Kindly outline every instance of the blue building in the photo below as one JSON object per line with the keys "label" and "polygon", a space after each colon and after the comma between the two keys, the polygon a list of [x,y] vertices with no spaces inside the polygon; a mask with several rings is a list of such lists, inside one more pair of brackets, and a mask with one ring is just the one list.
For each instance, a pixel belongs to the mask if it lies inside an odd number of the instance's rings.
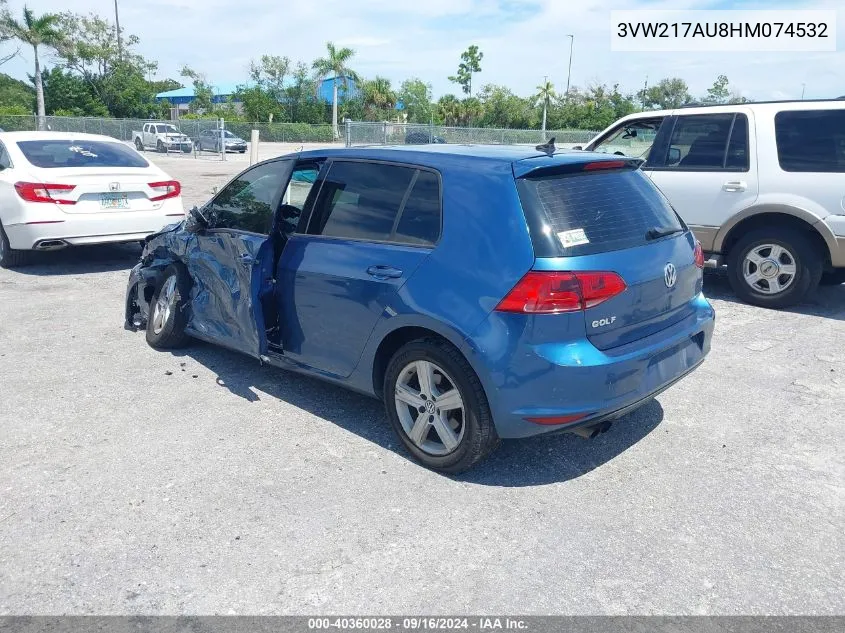
{"label": "blue building", "polygon": [[[327,103],[332,103],[334,83],[338,81],[338,97],[339,103],[358,94],[358,90],[355,81],[349,76],[345,82],[332,76],[320,80],[316,95]],[[193,86],[189,86],[156,94],[155,99],[158,103],[166,100],[176,109],[180,112],[187,112],[195,97]],[[234,104],[238,103],[236,95],[239,88],[252,88],[256,83],[251,82],[219,82],[211,86],[213,94],[212,103],[225,103],[234,98]],[[286,87],[293,85],[293,81],[290,77],[284,81]]]}

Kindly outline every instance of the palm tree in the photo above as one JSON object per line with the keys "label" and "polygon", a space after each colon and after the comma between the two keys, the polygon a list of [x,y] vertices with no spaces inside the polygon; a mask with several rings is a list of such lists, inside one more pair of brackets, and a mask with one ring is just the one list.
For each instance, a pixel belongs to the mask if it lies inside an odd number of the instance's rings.
{"label": "palm tree", "polygon": [[395,106],[396,102],[396,94],[392,89],[390,80],[379,76],[377,76],[372,80],[364,82],[362,86],[363,100],[365,108],[371,112],[382,113]]}
{"label": "palm tree", "polygon": [[542,130],[543,141],[547,139],[546,138],[547,110],[551,100],[555,98],[556,94],[553,83],[544,78],[544,82],[536,88],[538,91],[534,98],[538,104],[542,103],[543,107]]}
{"label": "palm tree", "polygon": [[33,78],[36,91],[38,122],[39,129],[43,128],[44,119],[46,115],[41,71],[39,57],[39,46],[55,46],[61,39],[57,26],[59,15],[49,13],[36,17],[28,7],[24,6],[23,13],[23,22],[19,22],[8,13],[3,14],[0,18],[0,30],[5,31],[13,38],[31,46],[34,54],[35,73]]}
{"label": "palm tree", "polygon": [[332,118],[334,137],[339,138],[338,123],[338,81],[342,81],[344,88],[348,90],[348,80],[358,81],[358,75],[346,65],[355,53],[353,49],[346,47],[338,49],[332,42],[327,42],[327,57],[319,58],[313,62],[313,68],[318,79],[323,79],[330,75],[334,77],[333,85]]}

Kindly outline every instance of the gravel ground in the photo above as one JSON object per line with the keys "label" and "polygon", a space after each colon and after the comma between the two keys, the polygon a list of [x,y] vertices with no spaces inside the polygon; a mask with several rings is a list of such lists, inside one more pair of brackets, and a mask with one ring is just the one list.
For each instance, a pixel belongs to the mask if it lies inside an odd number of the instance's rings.
{"label": "gravel ground", "polygon": [[[0,274],[0,614],[297,614],[320,613],[723,614],[842,614],[844,604],[843,442],[845,395],[845,286],[822,289],[811,303],[781,313],[738,304],[722,274],[707,274],[705,288],[718,314],[712,354],[698,371],[594,441],[567,435],[510,442],[477,469],[457,478],[443,477],[411,463],[392,435],[379,403],[311,379],[264,367],[238,354],[198,343],[178,354],[157,352],[122,326],[125,282],[139,250],[122,245],[42,254],[32,267]],[[186,205],[200,202],[248,163],[238,155],[227,161],[151,156],[183,184]]]}

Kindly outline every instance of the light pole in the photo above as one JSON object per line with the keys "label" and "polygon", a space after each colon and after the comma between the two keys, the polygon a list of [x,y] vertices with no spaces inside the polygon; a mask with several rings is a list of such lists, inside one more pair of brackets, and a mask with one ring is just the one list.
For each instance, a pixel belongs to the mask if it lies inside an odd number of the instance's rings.
{"label": "light pole", "polygon": [[121,62],[122,60],[122,39],[120,26],[119,21],[118,0],[114,0],[115,17],[116,33],[117,37],[118,57]]}
{"label": "light pole", "polygon": [[574,34],[569,34],[566,36],[570,38],[570,47],[569,64],[565,97],[566,100],[568,100],[569,96],[571,73],[572,58],[574,42]]}

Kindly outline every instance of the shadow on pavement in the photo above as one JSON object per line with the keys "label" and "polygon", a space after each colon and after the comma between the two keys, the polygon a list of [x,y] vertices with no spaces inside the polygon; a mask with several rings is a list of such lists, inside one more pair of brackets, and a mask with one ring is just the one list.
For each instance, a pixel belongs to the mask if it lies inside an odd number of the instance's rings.
{"label": "shadow on pavement", "polygon": [[27,275],[44,276],[73,275],[128,270],[137,263],[141,252],[140,244],[116,244],[89,246],[70,247],[55,251],[34,251],[29,254],[29,260],[26,265],[12,270],[18,273]]}
{"label": "shadow on pavement", "polygon": [[[262,367],[251,358],[222,348],[196,341],[187,348],[174,353],[175,358],[189,357],[217,374],[217,384],[249,402],[258,401],[265,393],[339,426],[375,444],[410,459],[386,419],[383,404],[379,401],[306,376],[272,367]],[[459,481],[494,486],[515,487],[541,485],[574,479],[598,467],[630,448],[657,427],[663,419],[663,409],[657,401],[653,401],[616,422],[607,433],[589,441],[570,434],[547,435],[528,439],[504,441],[496,452],[470,471],[453,478]]]}
{"label": "shadow on pavement", "polygon": [[[834,286],[819,286],[817,291],[799,305],[784,309],[781,311],[839,320],[845,320],[845,284]],[[707,298],[721,300],[745,305],[735,294],[731,288],[726,271],[707,269],[704,276],[704,293]]]}

